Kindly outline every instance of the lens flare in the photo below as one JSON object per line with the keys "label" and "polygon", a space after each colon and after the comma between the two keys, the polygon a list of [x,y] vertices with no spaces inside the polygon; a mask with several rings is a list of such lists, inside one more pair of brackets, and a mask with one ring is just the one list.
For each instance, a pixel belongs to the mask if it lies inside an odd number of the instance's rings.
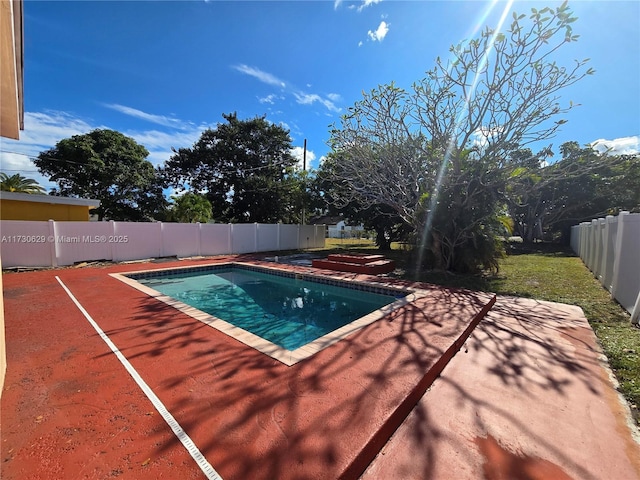
{"label": "lens flare", "polygon": [[[419,273],[424,256],[424,252],[429,240],[429,235],[431,231],[435,212],[438,206],[438,200],[443,179],[450,161],[451,154],[456,146],[457,140],[456,136],[460,125],[469,113],[469,105],[474,95],[480,78],[480,74],[487,64],[488,60],[497,38],[512,7],[514,0],[510,0],[506,3],[497,26],[493,31],[481,58],[475,73],[473,81],[467,92],[463,107],[458,114],[454,123],[453,133],[448,141],[444,157],[436,178],[436,183],[429,202],[429,208],[426,212],[426,221],[421,236],[418,257],[418,261],[416,265],[416,277]],[[487,7],[476,24],[470,36],[473,39],[497,4],[499,0],[493,0]],[[450,74],[453,67],[453,62],[449,61],[446,74]],[[463,43],[469,43],[468,39]]]}

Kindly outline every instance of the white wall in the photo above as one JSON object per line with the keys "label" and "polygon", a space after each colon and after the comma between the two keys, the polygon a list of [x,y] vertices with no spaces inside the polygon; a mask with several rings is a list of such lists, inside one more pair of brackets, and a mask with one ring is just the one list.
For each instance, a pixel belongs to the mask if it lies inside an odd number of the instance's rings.
{"label": "white wall", "polygon": [[0,224],[1,254],[4,267],[26,266],[31,267],[63,266],[82,261],[102,260],[125,261],[167,256],[186,257],[190,256],[234,254],[324,247],[325,226],[269,224],[190,224],[151,222],[43,222],[2,220]]}
{"label": "white wall", "polygon": [[611,216],[582,223],[573,227],[571,233],[571,247],[581,258],[585,264],[611,294],[632,316],[632,321],[637,322],[640,315],[640,214],[631,214],[622,211],[618,217]]}
{"label": "white wall", "polygon": [[[18,265],[27,267],[56,266],[56,246],[52,239],[55,234],[52,222],[10,221],[5,220],[0,221],[1,253],[4,268]],[[14,259],[18,254],[22,260],[16,265]]]}

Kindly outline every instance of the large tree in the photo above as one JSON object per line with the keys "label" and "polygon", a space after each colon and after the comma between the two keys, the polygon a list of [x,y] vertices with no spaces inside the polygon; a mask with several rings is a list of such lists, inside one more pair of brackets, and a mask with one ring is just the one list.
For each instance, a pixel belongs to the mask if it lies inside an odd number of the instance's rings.
{"label": "large tree", "polygon": [[502,194],[511,171],[521,165],[511,161],[514,152],[532,143],[551,139],[564,120],[561,116],[575,106],[571,103],[560,105],[560,91],[593,71],[584,69],[585,59],[563,67],[552,60],[554,52],[563,45],[577,40],[571,29],[575,19],[565,3],[554,9],[532,10],[531,16],[513,14],[512,23],[503,34],[497,29],[485,29],[478,38],[453,47],[449,61],[436,60],[436,66],[407,91],[391,83],[365,93],[331,131],[331,147],[343,155],[343,163],[333,180],[347,186],[335,200],[343,206],[355,200],[365,208],[378,204],[388,206],[420,236],[422,245],[430,252],[434,266],[446,269],[471,270],[494,265],[500,248],[494,237],[503,229],[499,218]]}
{"label": "large tree", "polygon": [[227,123],[218,124],[216,128],[205,130],[193,147],[174,150],[174,155],[165,163],[164,174],[167,183],[179,189],[191,189],[203,192],[211,203],[216,220],[228,222],[278,222],[287,216],[287,193],[291,188],[285,181],[292,172],[296,161],[291,152],[291,139],[287,130],[269,122],[263,116],[241,121],[234,112],[223,116]]}
{"label": "large tree", "polygon": [[102,204],[96,209],[99,219],[134,221],[152,220],[158,211],[163,209],[166,203],[161,184],[153,165],[147,159],[148,151],[132,139],[115,130],[97,129],[88,133],[61,140],[51,149],[40,153],[34,162],[40,172],[58,185],[51,194],[98,199]]}

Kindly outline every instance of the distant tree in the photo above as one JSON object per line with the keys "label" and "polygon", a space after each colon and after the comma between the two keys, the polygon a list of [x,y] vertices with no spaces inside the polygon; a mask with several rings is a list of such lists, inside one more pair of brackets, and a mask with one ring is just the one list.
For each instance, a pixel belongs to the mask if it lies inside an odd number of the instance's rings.
{"label": "distant tree", "polygon": [[166,202],[163,193],[163,186],[152,164],[146,160],[149,152],[131,138],[112,130],[98,129],[88,133],[61,140],[53,148],[40,153],[34,162],[40,172],[58,185],[51,194],[78,197],[100,199],[101,205],[96,209],[99,219],[138,221],[153,219],[157,213],[165,208]]}
{"label": "distant tree", "polygon": [[168,210],[168,218],[172,221],[184,223],[197,223],[195,222],[205,223],[212,219],[212,210],[211,203],[202,195],[191,192],[187,192],[182,195],[172,197],[173,203]]}
{"label": "distant tree", "polygon": [[569,227],[582,221],[618,212],[623,209],[633,210],[640,205],[640,155],[612,155],[599,153],[589,146],[582,147],[576,142],[566,142],[560,148],[562,159],[550,165],[540,161],[540,157],[530,156],[530,151],[521,151],[521,156],[535,158],[533,162],[512,171],[507,183],[506,197],[510,215],[514,221],[516,233],[522,236],[525,242],[531,242],[534,238],[561,239],[567,240]]}
{"label": "distant tree", "polygon": [[0,190],[10,192],[34,194],[43,194],[47,191],[33,179],[24,177],[19,172],[9,177],[5,172],[0,172]]}
{"label": "distant tree", "polygon": [[323,209],[332,214],[342,214],[345,219],[354,224],[362,224],[367,230],[376,232],[375,243],[381,251],[390,250],[392,241],[408,240],[411,232],[410,226],[399,216],[395,210],[385,204],[375,204],[364,208],[355,198],[348,202],[337,207],[334,198],[343,195],[340,189],[349,187],[343,183],[333,181],[337,176],[342,164],[340,153],[330,152],[327,156],[318,171],[315,181],[315,189],[323,194],[317,197],[324,199]]}
{"label": "distant tree", "polygon": [[295,224],[309,223],[309,219],[320,214],[326,207],[325,203],[322,199],[321,192],[317,190],[316,176],[317,170],[303,170],[295,168],[288,173],[282,183],[283,191],[283,206],[284,210],[281,219],[284,223]]}
{"label": "distant tree", "polygon": [[571,30],[575,19],[566,2],[556,8],[532,9],[530,16],[513,14],[513,20],[504,33],[488,28],[477,38],[451,48],[450,62],[441,61],[408,91],[391,84],[381,86],[364,95],[332,129],[330,143],[334,151],[343,154],[341,167],[332,180],[345,186],[334,199],[337,205],[346,205],[354,201],[364,208],[382,204],[390,208],[421,238],[421,245],[430,251],[435,268],[462,271],[476,271],[482,268],[495,267],[502,250],[495,237],[505,229],[500,219],[503,207],[502,193],[511,172],[521,165],[511,163],[512,153],[532,143],[549,140],[566,120],[560,117],[575,106],[570,102],[564,106],[559,103],[559,92],[594,71],[583,68],[587,60],[578,61],[572,66],[562,66],[553,61],[554,52],[564,45],[577,39]]}
{"label": "distant tree", "polygon": [[223,116],[227,123],[218,124],[216,129],[206,129],[192,148],[178,148],[165,164],[163,171],[166,183],[179,189],[192,189],[203,192],[211,203],[217,220],[227,222],[275,222],[283,220],[288,216],[290,185],[286,180],[293,172],[296,161],[291,152],[291,139],[287,130],[269,122],[263,116],[241,121],[234,112]]}

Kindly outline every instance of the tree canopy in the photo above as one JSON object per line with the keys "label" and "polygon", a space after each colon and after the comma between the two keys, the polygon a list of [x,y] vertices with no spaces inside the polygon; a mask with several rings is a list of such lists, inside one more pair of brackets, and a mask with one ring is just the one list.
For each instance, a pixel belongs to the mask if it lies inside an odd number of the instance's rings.
{"label": "tree canopy", "polygon": [[514,14],[510,25],[504,33],[487,27],[478,38],[452,47],[450,61],[436,60],[436,66],[406,91],[393,83],[381,86],[364,95],[331,130],[330,146],[341,156],[341,168],[335,169],[331,180],[341,187],[334,192],[333,201],[341,207],[354,201],[363,208],[384,205],[413,229],[434,267],[462,271],[496,266],[501,251],[495,235],[504,232],[504,222],[499,221],[503,210],[503,193],[510,173],[523,165],[514,153],[530,144],[549,140],[566,120],[561,116],[576,106],[571,102],[560,104],[560,92],[594,71],[585,67],[587,60],[580,60],[569,66],[562,66],[553,61],[554,51],[578,38],[571,29],[575,19],[566,3],[556,8],[533,9],[529,16]]}
{"label": "tree canopy", "polygon": [[212,219],[212,210],[211,203],[202,195],[192,192],[187,192],[182,195],[173,197],[173,203],[168,210],[168,220],[184,223],[194,223],[198,222],[205,223]]}
{"label": "tree canopy", "polygon": [[51,194],[98,199],[101,203],[100,207],[96,209],[99,219],[139,221],[153,219],[155,213],[164,208],[166,201],[154,167],[147,159],[148,151],[132,139],[115,130],[97,129],[88,133],[61,140],[51,149],[40,153],[34,162],[40,172],[58,185]]}
{"label": "tree canopy", "polygon": [[10,176],[3,172],[0,172],[0,190],[10,192],[34,194],[42,194],[46,193],[45,189],[33,179],[25,177],[18,173]]}
{"label": "tree canopy", "polygon": [[241,121],[234,112],[233,114],[222,114],[227,123],[219,123],[216,128],[205,130],[192,148],[179,148],[164,165],[163,174],[167,184],[180,189],[191,189],[203,192],[212,205],[215,220],[227,222],[275,222],[283,220],[288,214],[288,195],[291,191],[291,185],[286,181],[292,173],[296,161],[291,153],[291,139],[287,130],[269,122],[263,116]]}
{"label": "tree canopy", "polygon": [[550,164],[543,163],[526,149],[518,153],[525,157],[536,158],[534,162],[512,171],[507,186],[505,195],[510,216],[514,219],[515,233],[530,242],[535,238],[561,238],[568,240],[569,227],[583,221],[609,214],[615,214],[624,209],[633,211],[640,208],[640,155],[612,155],[599,153],[590,146],[581,147],[577,142],[565,142],[560,149],[562,157],[558,162]]}

